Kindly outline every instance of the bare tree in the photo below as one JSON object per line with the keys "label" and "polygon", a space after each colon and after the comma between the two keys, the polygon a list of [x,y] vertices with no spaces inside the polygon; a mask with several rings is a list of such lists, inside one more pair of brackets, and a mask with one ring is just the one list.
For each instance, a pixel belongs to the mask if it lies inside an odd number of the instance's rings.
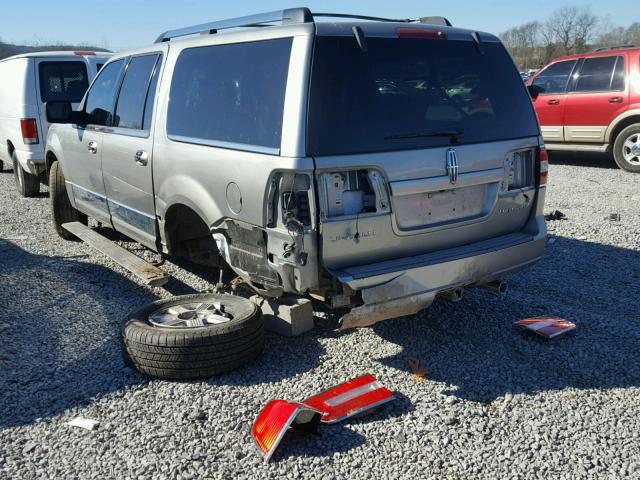
{"label": "bare tree", "polygon": [[577,53],[583,53],[586,49],[595,32],[596,27],[598,24],[598,18],[592,14],[589,8],[569,7],[563,7],[556,11],[551,16],[545,23],[545,30],[547,33],[547,42],[556,44],[561,54],[566,55]]}

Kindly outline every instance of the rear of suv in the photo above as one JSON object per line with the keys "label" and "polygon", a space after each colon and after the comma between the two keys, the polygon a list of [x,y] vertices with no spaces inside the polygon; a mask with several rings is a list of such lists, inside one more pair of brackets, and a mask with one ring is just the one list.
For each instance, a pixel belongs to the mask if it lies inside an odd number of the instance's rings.
{"label": "rear of suv", "polygon": [[528,81],[532,92],[544,139],[548,150],[612,152],[616,162],[622,168],[631,172],[640,172],[640,47],[613,47],[598,50],[594,52],[555,59]]}
{"label": "rear of suv", "polygon": [[90,51],[55,51],[51,52],[38,52],[19,55],[0,60],[0,172],[6,166],[13,169],[17,189],[22,196],[35,196],[40,190],[39,175],[45,171],[44,150],[49,125],[45,112],[45,103],[51,101],[66,101],[78,106],[90,83],[100,68],[109,59],[109,54]]}
{"label": "rear of suv", "polygon": [[542,212],[547,170],[546,155],[530,97],[507,51],[494,35],[451,27],[448,22],[432,18],[421,21],[375,19],[351,16],[338,23],[320,23],[308,9],[293,9],[165,32],[153,46],[112,57],[95,80],[76,113],[57,103],[47,105],[59,123],[51,127],[46,151],[51,185],[63,185],[62,193],[51,198],[57,232],[69,237],[62,224],[90,216],[158,252],[185,257],[201,264],[228,267],[262,296],[305,295],[351,311],[341,318],[345,328],[418,312],[440,295],[458,299],[464,287],[490,285],[542,258],[546,233]]}

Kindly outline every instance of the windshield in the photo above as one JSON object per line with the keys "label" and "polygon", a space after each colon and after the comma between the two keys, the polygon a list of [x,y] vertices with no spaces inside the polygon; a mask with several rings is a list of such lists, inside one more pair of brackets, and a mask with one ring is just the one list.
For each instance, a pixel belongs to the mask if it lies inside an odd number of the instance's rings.
{"label": "windshield", "polygon": [[307,135],[307,154],[319,156],[407,149],[502,140],[539,135],[536,117],[530,99],[517,70],[503,46],[496,42],[483,42],[483,55],[475,42],[402,38],[367,38],[367,51],[360,50],[355,37],[321,37],[316,38],[311,81]]}

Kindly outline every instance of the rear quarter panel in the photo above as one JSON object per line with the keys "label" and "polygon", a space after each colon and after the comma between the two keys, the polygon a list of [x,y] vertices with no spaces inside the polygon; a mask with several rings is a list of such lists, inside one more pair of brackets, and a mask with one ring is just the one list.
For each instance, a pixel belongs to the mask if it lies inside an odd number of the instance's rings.
{"label": "rear quarter panel", "polygon": [[25,145],[22,138],[20,119],[25,118],[38,118],[38,109],[36,97],[34,65],[33,58],[18,58],[0,62],[0,159],[9,163],[10,158],[7,146],[9,142],[14,146],[19,159],[23,160],[26,155],[43,151],[43,141],[40,137],[40,143],[35,145]]}

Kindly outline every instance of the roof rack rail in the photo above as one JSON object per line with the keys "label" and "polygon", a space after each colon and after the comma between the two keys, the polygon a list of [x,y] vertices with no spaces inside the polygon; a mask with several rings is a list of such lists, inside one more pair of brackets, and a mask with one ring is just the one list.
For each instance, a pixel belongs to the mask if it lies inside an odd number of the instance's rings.
{"label": "roof rack rail", "polygon": [[640,48],[640,45],[634,45],[630,44],[628,45],[624,45],[605,47],[597,48],[597,49],[592,52],[600,52],[605,51],[616,50],[632,48]]}
{"label": "roof rack rail", "polygon": [[448,26],[452,25],[445,17],[424,17],[417,19],[394,19],[379,17],[338,13],[312,13],[308,8],[302,7],[282,10],[200,24],[168,31],[163,33],[156,39],[155,43],[165,42],[175,38],[197,34],[211,34],[216,33],[220,30],[235,28],[267,26],[271,24],[287,24],[314,23],[314,17],[347,18],[375,21],[403,23],[421,23]]}
{"label": "roof rack rail", "polygon": [[165,42],[174,38],[196,34],[202,34],[215,33],[220,30],[233,28],[263,26],[267,24],[276,23],[308,23],[313,22],[313,16],[308,8],[294,8],[235,18],[213,22],[205,23],[165,32],[156,39],[155,43]]}
{"label": "roof rack rail", "polygon": [[402,23],[410,23],[417,21],[414,19],[395,19],[380,17],[368,16],[351,14],[335,13],[317,13],[313,12],[311,16],[316,17],[341,18],[350,18],[362,20],[377,21],[387,22]]}

